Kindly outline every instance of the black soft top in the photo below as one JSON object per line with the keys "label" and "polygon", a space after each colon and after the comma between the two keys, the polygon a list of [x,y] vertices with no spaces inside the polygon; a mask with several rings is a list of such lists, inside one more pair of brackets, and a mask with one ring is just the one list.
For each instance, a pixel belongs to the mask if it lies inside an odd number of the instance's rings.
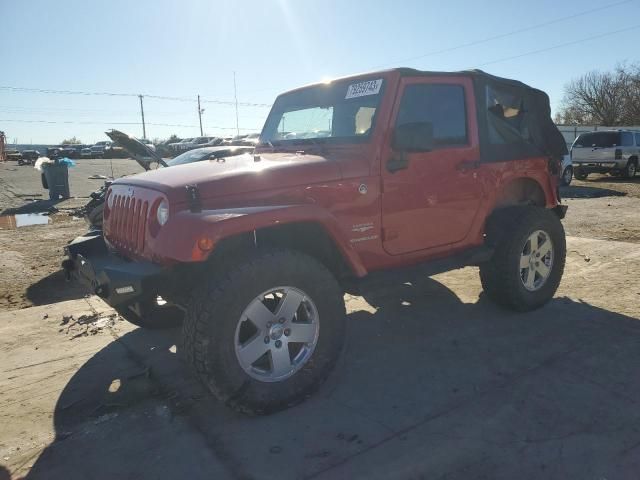
{"label": "black soft top", "polygon": [[403,76],[466,76],[472,79],[476,98],[481,157],[482,161],[504,161],[535,157],[543,155],[559,160],[568,153],[565,139],[552,121],[549,98],[545,92],[531,87],[521,82],[488,74],[480,70],[472,70],[456,72],[438,72],[422,71],[409,68],[396,69]]}

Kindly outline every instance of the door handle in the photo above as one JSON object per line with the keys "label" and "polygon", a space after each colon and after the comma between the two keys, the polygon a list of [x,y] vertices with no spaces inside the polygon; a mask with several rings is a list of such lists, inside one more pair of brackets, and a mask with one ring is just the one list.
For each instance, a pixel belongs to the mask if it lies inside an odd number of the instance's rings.
{"label": "door handle", "polygon": [[480,166],[480,161],[476,160],[477,161],[463,161],[459,163],[456,167],[456,169],[463,172],[479,168]]}

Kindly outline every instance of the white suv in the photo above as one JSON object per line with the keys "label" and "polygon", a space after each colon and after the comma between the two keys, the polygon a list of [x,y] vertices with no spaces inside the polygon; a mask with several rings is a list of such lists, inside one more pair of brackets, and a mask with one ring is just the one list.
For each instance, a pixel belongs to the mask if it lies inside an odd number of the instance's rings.
{"label": "white suv", "polygon": [[628,178],[634,177],[637,171],[640,154],[640,132],[628,130],[604,130],[580,134],[575,140],[571,149],[571,155],[575,177],[580,180],[585,180],[590,173],[609,173],[615,176],[623,175]]}

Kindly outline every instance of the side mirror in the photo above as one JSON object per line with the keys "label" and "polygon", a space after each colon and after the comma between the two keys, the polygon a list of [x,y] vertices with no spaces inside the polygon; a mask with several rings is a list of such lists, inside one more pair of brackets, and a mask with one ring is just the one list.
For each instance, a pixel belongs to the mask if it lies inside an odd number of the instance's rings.
{"label": "side mirror", "polygon": [[396,127],[393,137],[393,145],[394,150],[404,152],[420,152],[431,151],[433,148],[433,126],[431,122],[414,122],[400,125]]}

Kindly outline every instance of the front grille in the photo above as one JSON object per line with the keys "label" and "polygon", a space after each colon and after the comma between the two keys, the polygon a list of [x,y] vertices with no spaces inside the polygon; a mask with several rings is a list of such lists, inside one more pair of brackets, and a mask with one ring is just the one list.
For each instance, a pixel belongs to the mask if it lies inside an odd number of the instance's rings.
{"label": "front grille", "polygon": [[119,248],[131,253],[142,254],[144,249],[149,209],[149,201],[129,195],[124,195],[112,192],[113,198],[108,200],[111,205],[108,218],[105,222],[105,234],[110,243]]}

